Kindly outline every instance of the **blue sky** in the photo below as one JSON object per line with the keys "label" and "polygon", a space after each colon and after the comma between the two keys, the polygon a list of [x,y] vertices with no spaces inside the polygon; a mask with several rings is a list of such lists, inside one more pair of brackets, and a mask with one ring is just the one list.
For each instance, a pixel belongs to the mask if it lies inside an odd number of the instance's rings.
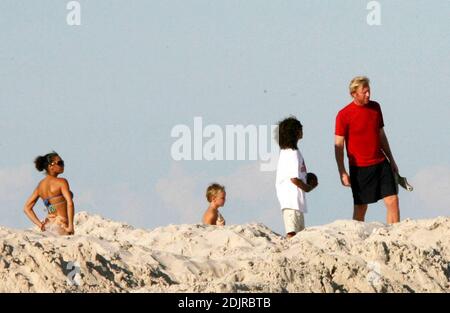
{"label": "blue sky", "polygon": [[[450,6],[449,1],[381,1],[381,26],[369,26],[366,21],[368,1],[105,1],[81,1],[81,26],[67,26],[67,1],[7,1],[0,2],[0,153],[0,225],[20,228],[31,227],[22,210],[24,202],[42,177],[33,167],[33,158],[55,149],[67,162],[65,175],[75,194],[76,210],[94,213],[141,227],[152,228],[169,224],[198,223],[207,204],[203,194],[209,182],[217,181],[226,185],[229,197],[222,211],[229,224],[261,222],[279,232],[284,232],[274,186],[275,172],[260,172],[258,161],[174,161],[169,151],[175,139],[170,136],[173,126],[183,124],[193,127],[194,116],[202,117],[204,125],[271,125],[292,113],[304,123],[304,139],[299,144],[308,168],[319,176],[320,187],[307,195],[309,211],[305,218],[307,226],[329,223],[337,219],[350,219],[352,212],[351,191],[340,185],[334,158],[334,121],[337,111],[349,102],[348,83],[352,77],[362,74],[371,78],[372,98],[380,103],[384,114],[386,132],[401,172],[416,188],[411,194],[400,190],[401,218],[427,218],[450,214],[450,127],[448,121],[450,114],[449,64]],[[385,221],[385,209],[381,202],[369,207],[367,221]],[[40,201],[35,209],[41,217],[45,215]]]}

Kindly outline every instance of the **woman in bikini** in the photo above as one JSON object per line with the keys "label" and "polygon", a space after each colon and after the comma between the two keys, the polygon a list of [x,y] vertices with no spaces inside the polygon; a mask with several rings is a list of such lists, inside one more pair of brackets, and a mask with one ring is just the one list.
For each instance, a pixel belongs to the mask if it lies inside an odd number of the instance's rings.
{"label": "woman in bikini", "polygon": [[[35,164],[37,171],[46,171],[46,177],[40,182],[27,201],[24,207],[24,211],[31,221],[39,227],[42,231],[46,230],[59,235],[74,235],[74,229],[73,222],[74,212],[73,195],[69,187],[67,179],[57,177],[64,172],[64,162],[55,151],[44,156],[40,156],[35,159]],[[41,222],[33,210],[33,208],[39,198],[42,198],[47,210],[48,214],[47,218]]]}

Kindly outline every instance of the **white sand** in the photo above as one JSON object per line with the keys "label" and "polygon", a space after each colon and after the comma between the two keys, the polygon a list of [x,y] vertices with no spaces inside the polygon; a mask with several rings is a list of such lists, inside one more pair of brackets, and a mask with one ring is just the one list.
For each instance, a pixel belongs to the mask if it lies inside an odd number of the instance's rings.
{"label": "white sand", "polygon": [[[76,235],[72,237],[56,237],[44,234],[36,230],[16,230],[0,227],[0,292],[191,292],[413,292],[450,292],[450,217],[441,217],[430,220],[406,220],[394,226],[386,226],[380,223],[360,223],[352,221],[337,221],[331,224],[307,229],[289,241],[280,237],[262,224],[233,225],[222,227],[195,225],[172,225],[151,230],[135,229],[131,226],[81,212],[76,215]],[[71,262],[75,262],[79,267],[79,275],[74,268]]]}

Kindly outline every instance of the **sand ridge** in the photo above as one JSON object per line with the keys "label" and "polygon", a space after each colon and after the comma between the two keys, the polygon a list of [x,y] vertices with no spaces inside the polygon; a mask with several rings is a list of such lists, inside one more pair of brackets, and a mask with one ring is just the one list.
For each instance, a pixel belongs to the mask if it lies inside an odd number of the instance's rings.
{"label": "sand ridge", "polygon": [[0,227],[0,292],[450,292],[450,218],[442,217],[426,220],[406,220],[390,227],[380,223],[364,223],[347,220],[339,220],[327,225],[310,227],[290,240],[286,240],[262,224],[230,225],[221,227],[196,224],[172,225],[150,229],[138,229],[126,224],[109,220],[97,215],[80,212],[75,215],[75,237],[58,237],[33,229],[19,230]]}

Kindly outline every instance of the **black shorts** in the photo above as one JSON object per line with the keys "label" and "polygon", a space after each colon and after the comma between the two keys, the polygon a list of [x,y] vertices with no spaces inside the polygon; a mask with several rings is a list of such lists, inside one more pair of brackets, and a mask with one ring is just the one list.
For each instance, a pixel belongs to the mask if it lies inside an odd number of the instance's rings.
{"label": "black shorts", "polygon": [[371,166],[364,167],[350,166],[350,171],[351,187],[355,206],[356,205],[374,203],[388,196],[398,194],[398,186],[395,181],[393,172],[389,163],[386,159],[385,161]]}

